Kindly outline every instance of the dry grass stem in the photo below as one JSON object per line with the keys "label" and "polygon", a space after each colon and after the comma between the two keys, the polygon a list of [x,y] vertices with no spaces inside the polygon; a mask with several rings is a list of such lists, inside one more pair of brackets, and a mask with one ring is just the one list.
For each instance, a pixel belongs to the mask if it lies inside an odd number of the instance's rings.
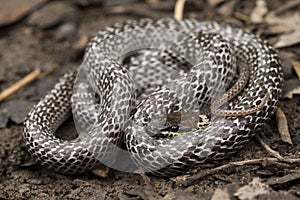
{"label": "dry grass stem", "polygon": [[38,68],[17,82],[0,93],[0,102],[2,101],[20,89],[24,86],[36,79],[41,73],[41,70]]}

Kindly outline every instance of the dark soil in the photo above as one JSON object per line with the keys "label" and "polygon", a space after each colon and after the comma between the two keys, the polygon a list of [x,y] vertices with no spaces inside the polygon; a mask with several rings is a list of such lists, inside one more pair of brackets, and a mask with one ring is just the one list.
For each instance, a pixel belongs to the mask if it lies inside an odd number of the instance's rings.
{"label": "dark soil", "polygon": [[[270,193],[256,197],[258,199],[300,199],[299,163],[281,163],[263,162],[257,164],[232,167],[204,177],[196,181],[191,186],[176,185],[173,179],[143,176],[121,172],[110,169],[106,177],[98,177],[90,172],[80,175],[71,176],[58,174],[47,170],[37,164],[33,163],[25,147],[22,134],[24,118],[32,106],[49,91],[60,77],[74,66],[80,65],[87,39],[94,33],[106,26],[129,19],[172,17],[175,1],[165,1],[115,0],[106,2],[83,0],[44,2],[27,11],[23,16],[11,22],[4,23],[0,17],[0,59],[0,92],[25,76],[36,68],[40,68],[43,72],[52,69],[56,70],[34,81],[0,103],[0,199],[133,199],[211,199],[217,188],[225,188],[231,199],[235,199],[232,195],[240,186],[248,184],[257,176],[264,182],[289,175],[293,177],[287,181],[276,184],[270,184]],[[193,17],[202,20],[217,20],[235,24],[260,34],[274,44],[282,33],[272,31],[266,23],[253,23],[242,18],[249,16],[255,6],[255,1],[242,1],[234,0],[222,2],[213,7],[204,1],[191,0],[187,2],[184,13],[185,18]],[[293,99],[284,99],[280,100],[280,106],[286,115],[293,144],[288,144],[282,141],[279,136],[275,116],[261,129],[256,132],[262,136],[265,143],[285,157],[294,158],[300,158],[300,95],[294,95]],[[291,66],[292,61],[300,60],[300,46],[296,44],[279,49],[284,64],[285,78],[286,82],[291,83],[285,86],[285,90],[289,90],[292,83],[299,87],[299,82],[296,75]],[[258,158],[271,157],[264,149],[257,140],[253,138],[248,145],[229,159],[216,164],[220,165],[237,161],[248,160]],[[267,5],[269,12],[276,10],[289,1],[269,0]],[[284,12],[289,13],[299,12],[299,6],[292,6]],[[69,133],[74,130],[71,123],[63,129]],[[19,9],[17,2],[13,5],[15,10]],[[208,170],[207,166],[200,170]]]}

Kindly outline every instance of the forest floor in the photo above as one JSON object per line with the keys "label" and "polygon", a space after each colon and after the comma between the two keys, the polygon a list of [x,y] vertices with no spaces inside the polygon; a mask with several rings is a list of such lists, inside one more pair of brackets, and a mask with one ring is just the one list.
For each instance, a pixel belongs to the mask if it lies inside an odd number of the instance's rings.
{"label": "forest floor", "polygon": [[[285,84],[283,90],[283,96],[278,104],[286,116],[291,141],[287,142],[281,139],[275,115],[262,129],[256,131],[261,139],[253,138],[247,146],[229,159],[218,162],[217,166],[226,166],[218,170],[213,170],[216,166],[205,166],[194,173],[199,176],[190,175],[190,181],[183,176],[170,178],[163,178],[122,172],[110,169],[104,177],[99,177],[89,172],[79,175],[64,175],[52,172],[31,161],[30,155],[26,149],[22,133],[24,118],[34,104],[48,92],[62,75],[82,61],[84,50],[88,40],[94,33],[108,25],[130,19],[173,17],[175,2],[171,1],[150,0],[146,1],[138,0],[114,0],[110,1],[88,0],[49,1],[45,0],[9,0],[1,3],[0,10],[0,91],[3,91],[36,69],[40,69],[42,73],[33,81],[0,102],[0,199],[119,199],[123,200],[144,199],[265,199],[300,199],[300,99],[299,90],[300,82],[296,72],[299,68],[300,54],[300,1],[266,0],[251,1],[233,0],[211,0],[203,1],[191,0],[186,2],[183,18],[196,18],[200,20],[216,20],[236,25],[258,34],[278,48],[283,64]],[[262,146],[260,139],[285,159],[282,161],[278,160]],[[67,133],[74,132],[74,125],[70,122],[61,128]],[[288,97],[291,91],[295,94]],[[296,162],[289,162],[292,158]]]}

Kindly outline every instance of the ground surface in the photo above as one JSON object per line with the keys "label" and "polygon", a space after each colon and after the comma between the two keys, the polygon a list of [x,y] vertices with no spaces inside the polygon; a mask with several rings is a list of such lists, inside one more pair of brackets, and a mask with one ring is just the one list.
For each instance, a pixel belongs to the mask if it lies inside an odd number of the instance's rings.
{"label": "ground surface", "polygon": [[[30,162],[30,156],[25,148],[22,133],[23,129],[22,124],[25,116],[33,105],[50,90],[61,75],[81,62],[86,41],[91,35],[105,26],[128,19],[172,17],[175,2],[154,0],[144,1],[134,0],[101,2],[96,0],[57,1],[49,2],[41,0],[12,0],[2,5],[0,9],[0,66],[0,91],[5,89],[35,69],[40,68],[43,72],[50,71],[0,103],[0,199],[177,199],[211,199],[213,195],[215,199],[234,199],[233,194],[243,185],[247,185],[256,177],[269,186],[268,192],[254,198],[257,199],[300,199],[300,172],[299,163],[259,162],[255,164],[230,167],[197,180],[189,186],[179,185],[172,179],[164,179],[156,177],[147,177],[110,170],[106,177],[98,177],[90,173],[73,176],[67,176],[51,172],[39,166]],[[193,17],[202,20],[210,19],[232,23],[260,34],[278,47],[283,60],[286,84],[284,91],[288,91],[300,85],[296,75],[292,68],[292,62],[300,59],[300,47],[297,40],[291,33],[299,31],[299,12],[300,8],[299,1],[287,1],[283,4],[281,0],[267,1],[267,10],[262,19],[255,19],[264,8],[256,5],[255,1],[195,1],[187,2],[184,13],[185,18]],[[261,134],[265,143],[285,157],[300,158],[300,96],[295,95],[292,99],[282,99],[279,103],[287,118],[292,144],[285,143],[280,139],[275,117],[270,120],[263,130],[256,130]],[[247,146],[231,158],[218,164],[220,165],[232,162],[258,158],[271,157],[261,146],[256,139],[252,139]],[[69,126],[63,129],[69,132],[74,129]],[[281,40],[283,35],[287,35],[288,40]],[[273,10],[276,18],[270,14]]]}

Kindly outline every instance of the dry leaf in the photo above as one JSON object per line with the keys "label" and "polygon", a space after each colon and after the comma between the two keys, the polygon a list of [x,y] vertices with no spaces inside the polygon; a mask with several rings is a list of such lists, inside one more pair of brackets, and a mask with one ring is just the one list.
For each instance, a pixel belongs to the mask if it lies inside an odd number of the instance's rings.
{"label": "dry leaf", "polygon": [[300,62],[296,61],[295,61],[291,64],[293,64],[293,67],[297,75],[299,80],[300,80]]}
{"label": "dry leaf", "polygon": [[250,200],[255,198],[253,197],[264,194],[269,194],[270,192],[269,186],[263,183],[261,183],[261,179],[259,178],[254,178],[252,182],[251,181],[248,185],[242,186],[244,187],[239,188],[235,194],[240,200]]}
{"label": "dry leaf", "polygon": [[264,18],[263,18],[264,16],[268,11],[265,0],[256,0],[256,6],[252,11],[250,17],[250,18],[253,23],[259,23],[263,22]]}
{"label": "dry leaf", "polygon": [[212,200],[220,200],[218,199],[226,200],[230,200],[230,195],[228,193],[227,189],[222,190],[222,189],[217,188],[214,193],[211,199]]}
{"label": "dry leaf", "polygon": [[299,87],[289,91],[283,96],[290,99],[292,99],[294,94],[300,94],[300,85]]}
{"label": "dry leaf", "polygon": [[277,48],[281,48],[290,46],[300,43],[300,29],[299,29],[295,31],[290,34],[281,35],[279,38],[279,40],[273,45]]}
{"label": "dry leaf", "polygon": [[285,115],[283,111],[279,108],[277,108],[276,113],[277,124],[279,133],[282,141],[288,143],[292,145],[292,141],[289,133],[287,120]]}
{"label": "dry leaf", "polygon": [[224,17],[232,15],[233,12],[235,7],[238,2],[235,0],[231,0],[233,1],[227,1],[219,7],[218,12]]}
{"label": "dry leaf", "polygon": [[280,36],[277,42],[274,46],[278,48],[286,47],[294,45],[300,43],[300,13],[296,12],[292,14],[283,16],[277,16],[274,12],[270,12],[265,18],[265,22],[266,22],[271,25],[271,29],[276,30],[284,31],[285,30],[284,34]]}
{"label": "dry leaf", "polygon": [[269,12],[266,16],[265,18],[265,22],[271,25],[280,25],[285,27],[288,28],[288,31],[296,30],[299,27],[295,27],[296,25],[300,25],[300,13],[296,12],[288,15],[278,16],[273,12]]}

